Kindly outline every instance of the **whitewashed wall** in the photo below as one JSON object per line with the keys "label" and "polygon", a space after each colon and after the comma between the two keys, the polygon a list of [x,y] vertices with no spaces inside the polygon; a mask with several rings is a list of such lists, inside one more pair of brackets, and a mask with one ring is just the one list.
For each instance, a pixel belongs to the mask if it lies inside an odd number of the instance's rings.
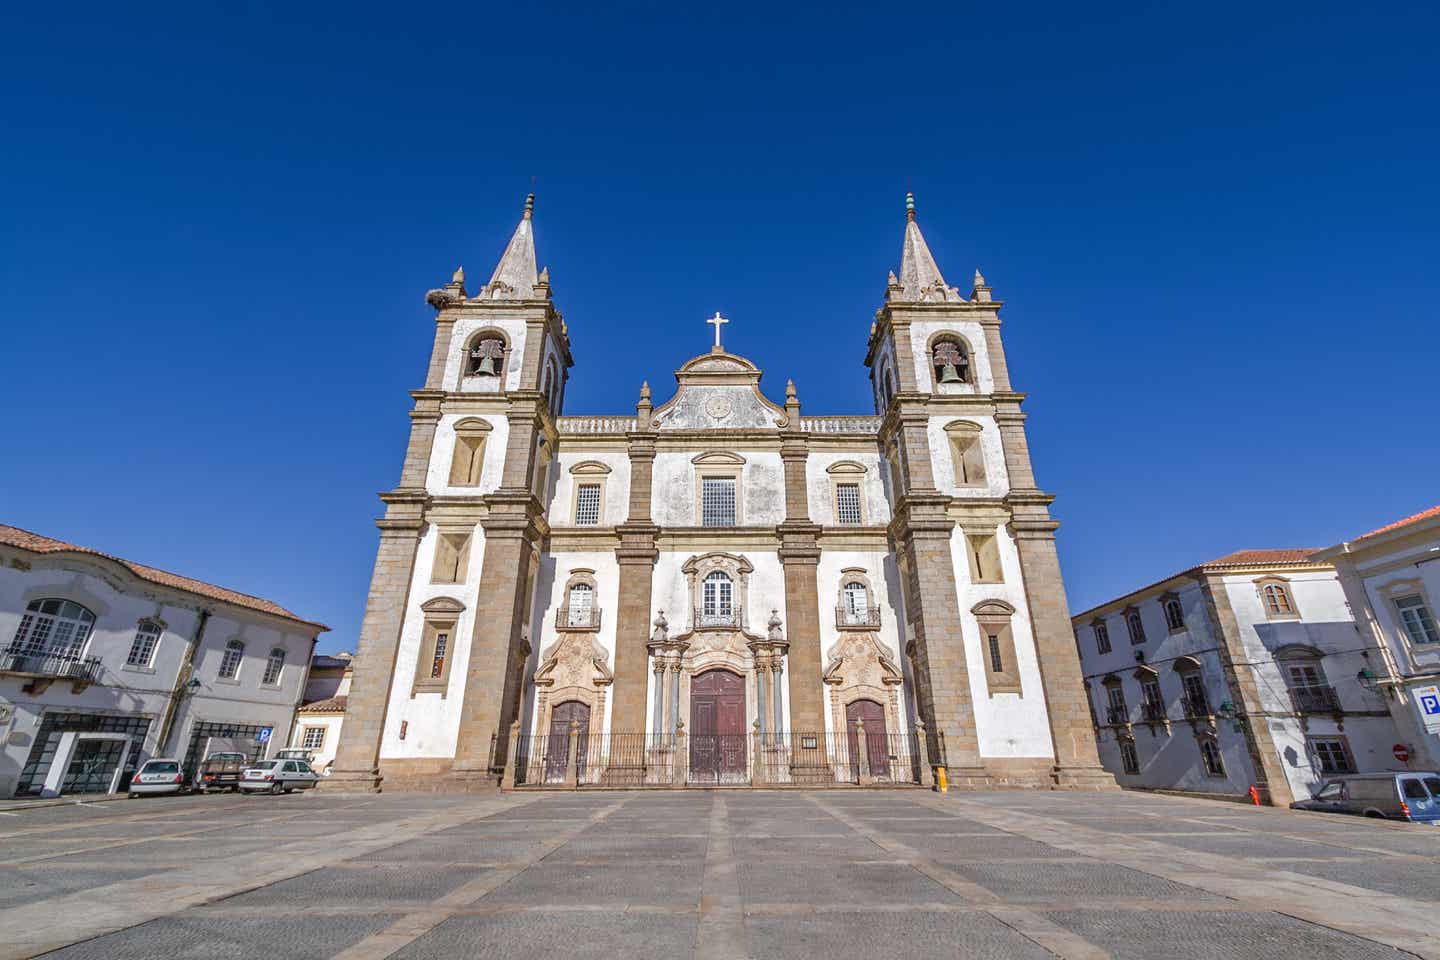
{"label": "whitewashed wall", "polygon": [[[944,493],[961,498],[982,498],[1003,496],[1009,489],[1008,473],[999,431],[993,417],[987,416],[931,417],[927,425],[927,438],[930,450],[936,487]],[[968,421],[981,426],[980,444],[984,458],[986,484],[982,486],[961,486],[957,484],[954,458],[945,426],[956,420]]]}
{"label": "whitewashed wall", "polygon": [[[695,526],[700,523],[696,504],[697,488],[697,466],[690,461],[701,451],[662,451],[657,454],[653,465],[652,516],[660,526]],[[784,520],[784,476],[782,462],[778,451],[731,449],[716,445],[716,449],[737,454],[746,460],[742,468],[741,514],[740,525],[777,525]]]}
{"label": "whitewashed wall", "polygon": [[[427,471],[426,487],[428,492],[438,495],[461,496],[480,496],[494,492],[500,486],[508,440],[508,419],[502,415],[446,414],[437,425]],[[458,421],[470,419],[486,420],[492,427],[486,438],[483,454],[482,473],[478,487],[455,487],[448,484],[455,450],[455,426]]]}
{"label": "whitewashed wall", "polygon": [[[912,322],[910,328],[911,346],[915,360],[917,388],[922,392],[933,392],[941,394],[987,394],[993,392],[994,386],[983,329],[978,321],[954,318],[943,321],[928,321]],[[971,352],[972,382],[940,384],[934,383],[929,340],[942,331],[958,334],[967,342]]]}

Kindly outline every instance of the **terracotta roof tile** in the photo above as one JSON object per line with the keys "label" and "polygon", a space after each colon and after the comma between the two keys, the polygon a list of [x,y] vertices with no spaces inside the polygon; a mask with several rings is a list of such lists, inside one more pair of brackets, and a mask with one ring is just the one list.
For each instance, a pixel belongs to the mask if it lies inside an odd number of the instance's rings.
{"label": "terracotta roof tile", "polygon": [[1310,557],[1318,548],[1312,549],[1279,549],[1245,550],[1236,551],[1214,560],[1201,564],[1200,568],[1204,569],[1220,567],[1296,563],[1310,563]]}
{"label": "terracotta roof tile", "polygon": [[317,701],[302,705],[299,709],[300,713],[344,712],[347,706],[348,696],[341,695]]}
{"label": "terracotta roof tile", "polygon": [[1386,525],[1361,535],[1357,540],[1383,533],[1389,532],[1414,523],[1440,515],[1440,504],[1395,522]]}
{"label": "terracotta roof tile", "polygon": [[330,629],[323,624],[305,619],[273,602],[123,559],[94,549],[57,540],[12,526],[0,524],[0,543],[38,554],[77,553],[104,558],[119,564],[141,579],[156,584],[181,590],[211,599],[266,613],[310,626],[318,627],[323,631]]}

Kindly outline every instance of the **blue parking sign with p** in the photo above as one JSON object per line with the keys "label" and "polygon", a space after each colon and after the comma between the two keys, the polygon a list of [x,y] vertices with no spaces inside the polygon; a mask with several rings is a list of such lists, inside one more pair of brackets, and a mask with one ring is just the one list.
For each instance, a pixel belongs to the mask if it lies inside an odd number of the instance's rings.
{"label": "blue parking sign with p", "polygon": [[1427,717],[1432,716],[1440,716],[1440,694],[1433,693],[1429,693],[1422,696],[1420,700],[1422,711]]}
{"label": "blue parking sign with p", "polygon": [[272,730],[274,728],[260,728],[255,736],[258,743],[267,743],[271,738]]}

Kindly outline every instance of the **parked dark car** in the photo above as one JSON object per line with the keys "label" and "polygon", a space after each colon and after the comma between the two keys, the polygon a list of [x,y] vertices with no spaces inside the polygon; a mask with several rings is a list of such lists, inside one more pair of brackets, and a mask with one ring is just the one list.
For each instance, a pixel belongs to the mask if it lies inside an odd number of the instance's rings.
{"label": "parked dark car", "polygon": [[1291,809],[1358,815],[1440,825],[1440,772],[1419,772],[1366,774],[1339,776],[1327,780],[1311,799],[1291,803]]}
{"label": "parked dark car", "polygon": [[227,789],[233,791],[238,790],[244,769],[249,761],[245,753],[235,752],[217,752],[209,755],[202,764],[196,775],[195,788],[202,793],[212,790]]}

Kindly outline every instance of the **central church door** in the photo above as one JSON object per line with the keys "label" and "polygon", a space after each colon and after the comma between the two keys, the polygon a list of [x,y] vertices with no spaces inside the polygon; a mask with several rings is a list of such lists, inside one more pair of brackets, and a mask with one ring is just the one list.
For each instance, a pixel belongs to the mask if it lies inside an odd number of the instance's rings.
{"label": "central church door", "polygon": [[577,701],[568,701],[555,706],[552,712],[545,762],[545,783],[556,783],[565,781],[569,759],[569,749],[571,722],[574,721],[577,727],[576,759],[577,779],[583,779],[588,747],[588,736],[590,720],[590,710],[588,705]]}
{"label": "central church door", "polygon": [[715,669],[693,676],[690,689],[690,780],[720,782],[745,778],[747,741],[745,729],[746,703],[745,683],[743,678],[726,670]]}

